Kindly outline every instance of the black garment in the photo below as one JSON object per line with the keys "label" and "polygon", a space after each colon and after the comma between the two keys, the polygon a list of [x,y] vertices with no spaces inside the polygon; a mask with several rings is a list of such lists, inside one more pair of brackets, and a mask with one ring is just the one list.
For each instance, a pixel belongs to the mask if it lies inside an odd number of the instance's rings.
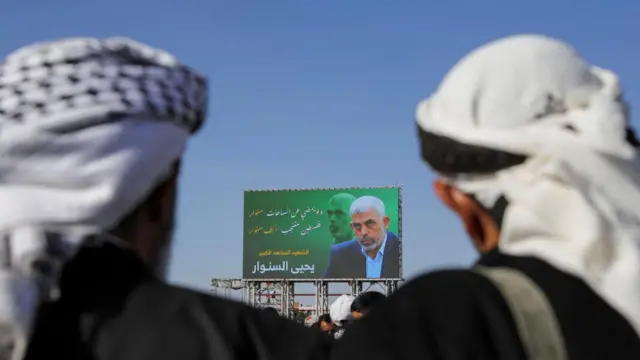
{"label": "black garment", "polygon": [[[449,270],[431,273],[412,280],[389,297],[386,303],[381,304],[360,320],[352,325],[341,340],[336,343],[331,359],[438,359],[526,360],[522,344],[517,334],[516,326],[505,301],[496,287],[483,276],[467,270]],[[545,293],[556,314],[566,345],[570,360],[640,359],[640,339],[626,319],[595,294],[582,280],[561,271],[538,259],[527,257],[511,257],[494,252],[482,258],[479,263],[485,266],[503,266],[517,269],[528,275]]]}
{"label": "black garment", "polygon": [[338,326],[339,325],[334,326],[331,332],[332,336],[337,339],[341,339],[344,334],[345,333],[350,329],[352,325],[355,321],[351,315],[350,313],[344,320],[340,321],[340,325]]}
{"label": "black garment", "polygon": [[65,267],[61,281],[61,297],[57,302],[42,306],[26,360],[47,359],[153,360],[248,359],[322,359],[327,357],[331,339],[292,321],[241,304],[170,286],[155,279],[149,270],[134,254],[110,245],[85,248]]}

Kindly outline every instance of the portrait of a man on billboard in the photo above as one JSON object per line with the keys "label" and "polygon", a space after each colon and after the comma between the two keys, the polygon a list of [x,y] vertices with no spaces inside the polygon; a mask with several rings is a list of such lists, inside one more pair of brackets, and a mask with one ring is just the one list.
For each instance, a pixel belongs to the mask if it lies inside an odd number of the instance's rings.
{"label": "portrait of a man on billboard", "polygon": [[329,220],[329,230],[335,244],[345,242],[353,239],[354,233],[351,226],[351,218],[349,213],[351,205],[356,199],[356,197],[346,192],[342,192],[335,195],[330,198],[326,212]]}
{"label": "portrait of a man on billboard", "polygon": [[324,278],[399,278],[399,271],[400,243],[397,235],[388,230],[390,219],[386,214],[384,202],[375,196],[363,196],[354,200],[350,206],[351,228],[354,234],[354,239],[332,245],[330,253],[329,263],[324,274]]}

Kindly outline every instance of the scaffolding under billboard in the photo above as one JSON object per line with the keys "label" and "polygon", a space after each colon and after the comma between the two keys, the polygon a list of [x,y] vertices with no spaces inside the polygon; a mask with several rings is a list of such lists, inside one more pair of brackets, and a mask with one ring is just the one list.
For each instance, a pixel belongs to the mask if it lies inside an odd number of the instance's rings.
{"label": "scaffolding under billboard", "polygon": [[[240,290],[241,294],[240,299],[250,305],[258,308],[273,307],[282,315],[289,318],[293,317],[295,310],[300,310],[318,314],[329,313],[330,297],[336,297],[345,293],[356,296],[365,291],[380,291],[388,296],[399,288],[403,280],[398,279],[333,279],[329,280],[321,279],[312,280],[272,279],[267,281],[248,279],[212,279],[211,288],[216,294],[231,298],[227,289]],[[329,293],[329,285],[338,283],[346,284],[350,286],[348,292]],[[296,292],[296,286],[304,284],[313,285],[314,293],[304,292]],[[298,305],[296,298],[313,296],[313,301],[310,306]],[[232,288],[228,285],[232,283],[237,285]],[[222,289],[223,294],[219,294]]]}

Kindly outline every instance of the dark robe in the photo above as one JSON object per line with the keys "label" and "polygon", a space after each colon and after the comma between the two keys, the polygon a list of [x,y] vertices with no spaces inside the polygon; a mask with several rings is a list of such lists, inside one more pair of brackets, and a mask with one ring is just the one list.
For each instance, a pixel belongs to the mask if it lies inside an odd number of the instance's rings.
{"label": "dark robe", "polygon": [[325,335],[289,320],[245,305],[168,285],[154,278],[150,271],[134,254],[110,245],[84,248],[65,268],[61,280],[61,296],[58,301],[42,306],[26,359],[64,359],[137,360],[266,359],[326,359],[333,340]]}
{"label": "dark robe", "polygon": [[[505,301],[495,286],[483,276],[467,270],[448,270],[435,272],[419,277],[409,282],[359,321],[353,324],[334,348],[332,359],[365,359],[369,360],[386,359],[447,359],[526,360],[522,344],[518,336],[515,323]],[[640,359],[640,339],[627,320],[592,291],[582,280],[561,271],[538,259],[527,257],[511,257],[494,252],[483,257],[479,264],[486,266],[500,266],[518,269],[530,277],[545,293],[558,319],[570,360]]]}

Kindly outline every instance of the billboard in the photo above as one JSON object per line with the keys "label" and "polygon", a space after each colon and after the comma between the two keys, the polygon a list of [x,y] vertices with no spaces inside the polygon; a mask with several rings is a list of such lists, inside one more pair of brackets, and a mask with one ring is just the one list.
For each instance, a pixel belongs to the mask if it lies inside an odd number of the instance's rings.
{"label": "billboard", "polygon": [[339,279],[374,278],[401,279],[401,189],[397,187],[372,188],[245,191],[244,198],[243,275],[245,279]]}

